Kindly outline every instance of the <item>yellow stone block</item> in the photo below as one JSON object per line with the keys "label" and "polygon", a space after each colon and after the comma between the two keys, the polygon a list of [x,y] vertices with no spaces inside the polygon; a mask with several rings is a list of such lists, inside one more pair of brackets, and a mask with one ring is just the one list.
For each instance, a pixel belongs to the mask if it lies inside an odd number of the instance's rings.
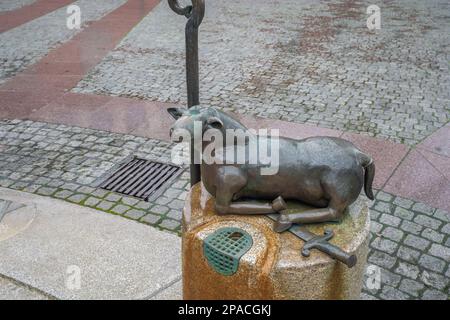
{"label": "yellow stone block", "polygon": [[[301,249],[304,242],[289,232],[279,234],[272,231],[274,221],[264,216],[232,215],[217,215],[214,209],[214,199],[199,183],[192,188],[187,198],[183,214],[182,259],[183,267],[183,299],[359,299],[367,257],[370,219],[368,208],[365,198],[361,197],[351,206],[341,223],[319,224],[307,226],[311,232],[322,235],[326,229],[332,229],[335,235],[330,242],[357,256],[358,262],[352,269],[332,259],[320,251],[313,249],[309,258],[301,256]],[[230,276],[219,274],[208,263],[203,253],[203,241],[211,234],[222,227],[238,227],[249,233],[253,239],[253,246],[241,257],[237,272]],[[288,203],[289,208],[306,209],[304,205]]]}

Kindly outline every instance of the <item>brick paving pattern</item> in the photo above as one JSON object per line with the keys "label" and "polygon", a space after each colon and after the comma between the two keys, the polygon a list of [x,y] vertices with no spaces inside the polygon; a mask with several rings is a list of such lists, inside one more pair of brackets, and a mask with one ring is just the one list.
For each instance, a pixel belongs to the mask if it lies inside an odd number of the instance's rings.
{"label": "brick paving pattern", "polygon": [[[371,32],[366,27],[366,9],[370,2],[349,0],[327,1],[283,0],[282,5],[268,0],[258,1],[257,11],[253,0],[236,0],[228,1],[210,0],[207,4],[207,16],[200,28],[201,102],[227,110],[270,118],[311,124],[348,131],[362,132],[410,145],[416,144],[448,122],[449,83],[448,46],[450,42],[448,11],[450,4],[446,0],[420,1],[401,0],[380,2],[382,21],[381,31]],[[79,84],[75,91],[144,98],[166,102],[185,102],[184,59],[184,18],[174,15],[163,0],[122,42],[118,47]]]}
{"label": "brick paving pattern", "polygon": [[[71,30],[66,26],[66,22],[68,15],[66,11],[66,6],[11,30],[0,34],[0,84],[6,81],[7,79],[21,71],[47,54],[52,49],[64,42],[68,40],[81,30],[75,29]],[[97,20],[126,2],[126,0],[108,0],[100,1],[80,0],[72,3],[79,6],[81,10],[81,22],[83,24]],[[87,57],[89,52],[84,52]]]}
{"label": "brick paving pattern", "polygon": [[[13,120],[0,122],[0,186],[56,198],[86,206],[131,219],[180,234],[181,212],[189,185],[187,171],[153,202],[148,202],[93,187],[96,181],[117,164],[132,155],[151,160],[169,162],[172,145],[163,141],[82,128],[28,121]],[[449,298],[450,260],[450,213],[380,191],[371,206],[371,237],[368,267],[374,265],[380,268],[381,276],[381,285],[378,289],[364,288],[362,299],[445,299]]]}

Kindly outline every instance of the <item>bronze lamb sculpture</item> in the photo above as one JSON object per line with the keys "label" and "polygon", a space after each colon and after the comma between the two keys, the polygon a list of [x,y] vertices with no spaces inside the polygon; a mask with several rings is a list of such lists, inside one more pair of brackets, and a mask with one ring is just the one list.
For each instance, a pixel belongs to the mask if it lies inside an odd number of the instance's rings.
{"label": "bronze lamb sculpture", "polygon": [[[206,190],[216,198],[216,209],[219,214],[268,214],[280,212],[274,231],[281,232],[289,229],[293,223],[312,223],[340,221],[347,207],[357,199],[363,187],[367,197],[373,201],[372,184],[375,172],[375,166],[371,157],[358,150],[353,144],[343,139],[332,137],[314,137],[298,140],[279,137],[279,169],[275,175],[261,175],[259,164],[212,163],[214,164],[201,163],[201,177]],[[225,113],[209,107],[196,106],[189,109],[177,108],[169,108],[168,112],[177,120],[170,131],[173,142],[180,142],[173,133],[180,129],[186,130],[193,134],[195,121],[201,122],[202,133],[209,129],[220,130],[225,137],[225,129],[239,129],[247,131],[245,126]],[[282,214],[287,205],[283,199],[297,200],[319,208],[299,213]],[[272,201],[266,203],[256,202],[251,199],[264,199]],[[208,143],[203,142],[202,151],[207,147]],[[238,148],[234,145],[225,148]]]}

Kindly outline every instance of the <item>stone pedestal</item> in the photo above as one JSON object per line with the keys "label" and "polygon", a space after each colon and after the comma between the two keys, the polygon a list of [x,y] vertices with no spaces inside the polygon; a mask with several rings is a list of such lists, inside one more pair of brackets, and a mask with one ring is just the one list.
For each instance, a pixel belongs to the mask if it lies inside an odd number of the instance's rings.
{"label": "stone pedestal", "polygon": [[[352,269],[343,264],[314,249],[308,258],[303,257],[300,252],[304,242],[288,232],[278,234],[272,231],[273,221],[264,216],[216,215],[214,208],[214,199],[199,183],[193,187],[187,198],[183,214],[182,262],[183,274],[183,299],[359,299],[367,256],[370,218],[365,198],[361,197],[351,206],[341,224],[321,224],[308,226],[309,231],[322,235],[325,229],[332,229],[335,235],[331,242],[347,252],[356,254],[358,262]],[[203,249],[203,241],[215,231],[224,227],[237,227],[247,232],[253,239],[253,246],[241,257],[237,272],[229,276],[222,275],[212,268],[205,257]],[[291,208],[307,208],[299,204],[288,203]]]}

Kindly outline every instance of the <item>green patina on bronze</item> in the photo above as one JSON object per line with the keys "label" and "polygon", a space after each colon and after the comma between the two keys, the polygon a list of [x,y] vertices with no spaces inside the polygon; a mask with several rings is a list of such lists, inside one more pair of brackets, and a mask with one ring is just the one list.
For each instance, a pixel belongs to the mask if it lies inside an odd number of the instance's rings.
{"label": "green patina on bronze", "polygon": [[253,243],[252,237],[242,229],[238,228],[226,227],[228,228],[222,228],[217,230],[206,238],[203,244],[203,253],[209,265],[217,272],[223,275],[228,276],[235,274],[238,270],[240,258],[252,247]]}

